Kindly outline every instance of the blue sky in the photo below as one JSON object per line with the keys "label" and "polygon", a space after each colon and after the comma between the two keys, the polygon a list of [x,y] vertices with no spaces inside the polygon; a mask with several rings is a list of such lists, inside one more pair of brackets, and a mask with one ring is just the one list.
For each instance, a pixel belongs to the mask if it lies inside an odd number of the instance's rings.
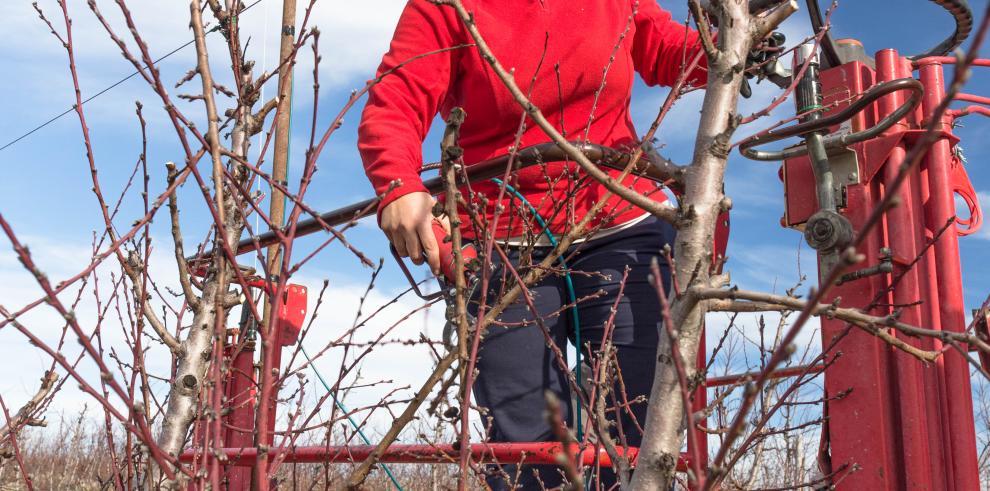
{"label": "blue sky", "polygon": [[[91,186],[77,118],[72,113],[0,153],[0,211],[37,254],[42,268],[57,280],[74,274],[88,253],[93,234],[102,224]],[[775,166],[748,161],[732,153],[726,188],[734,203],[729,269],[735,281],[747,288],[784,290],[797,282],[799,269],[813,277],[813,257],[798,233],[779,227],[783,192]],[[25,0],[0,4],[0,65],[7,75],[0,79],[6,117],[0,119],[1,145],[71,106],[73,95],[64,52]],[[318,126],[322,131],[353,90],[364,86],[385,50],[403,1],[398,0],[318,1],[313,23],[322,30]],[[164,189],[164,162],[181,159],[180,149],[159,102],[136,76],[85,106],[104,190],[114,199],[124,186],[141,149],[133,102],[142,100],[148,124],[152,195]],[[842,2],[833,19],[837,37],[857,37],[870,52],[890,46],[911,53],[926,49],[944,38],[951,26],[950,17],[926,1],[914,0],[902,2]],[[363,176],[355,143],[360,104],[352,110],[322,156],[306,202],[315,209],[326,210],[370,196],[371,188]],[[84,98],[134,71],[94,21],[83,1],[70,1]],[[159,56],[190,40],[185,2],[134,2],[136,23],[147,38],[152,55]],[[309,282],[329,277],[333,295],[351,302],[370,272],[335,244],[315,259],[301,274]],[[277,0],[264,0],[241,18],[245,38],[251,36],[250,56],[264,69],[275,65],[280,8]],[[20,394],[31,391],[45,358],[12,329],[0,330],[0,356],[22,360],[24,369],[0,374],[0,391]],[[665,155],[683,163],[689,159],[701,94],[693,94],[677,105],[657,134]],[[982,163],[990,161],[990,122],[970,116],[957,131],[970,163],[968,170],[976,189],[990,202],[990,170]],[[311,56],[307,48],[301,58],[295,88],[291,178],[298,178],[310,122],[313,101]],[[961,240],[967,307],[975,308],[990,290],[990,268],[985,258],[990,231]],[[5,239],[0,246],[0,304],[14,310],[38,295],[16,262]],[[350,240],[372,258],[386,257],[381,300],[404,288],[404,281],[389,258],[384,237],[370,221],[348,233]],[[642,130],[648,127],[667,91],[636,84],[633,101],[635,124]],[[195,52],[189,46],[160,64],[166,81],[176,81],[193,65]],[[162,214],[153,225],[162,274],[168,276],[168,219]],[[197,241],[205,234],[207,219],[200,206],[182,215],[188,241]],[[783,29],[792,44],[810,31],[803,10],[786,23]],[[123,228],[140,214],[141,199],[133,192],[125,200],[118,224]],[[755,87],[754,99],[744,102],[743,113],[758,109],[777,92],[765,83]],[[966,92],[990,95],[990,70],[976,70]],[[216,74],[224,72],[224,51],[215,34],[210,41]],[[424,158],[432,162],[438,155],[437,130],[424,142]],[[33,327],[50,335],[59,328],[51,318],[39,314]],[[54,0],[39,1],[60,31],[64,29]],[[678,20],[686,17],[684,2],[660,1]],[[179,104],[192,117],[204,120],[200,102]],[[121,21],[113,2],[103,1],[101,7],[118,27]],[[184,203],[196,203],[198,191],[188,186],[179,195]],[[779,118],[793,113],[790,101],[773,113]],[[986,1],[972,1],[974,11],[984,10]],[[305,239],[299,247],[312,247],[316,239]],[[412,374],[423,368],[411,359]],[[194,80],[188,90],[195,93],[199,82]],[[184,90],[169,88],[174,96]],[[337,329],[331,321],[326,330]]]}

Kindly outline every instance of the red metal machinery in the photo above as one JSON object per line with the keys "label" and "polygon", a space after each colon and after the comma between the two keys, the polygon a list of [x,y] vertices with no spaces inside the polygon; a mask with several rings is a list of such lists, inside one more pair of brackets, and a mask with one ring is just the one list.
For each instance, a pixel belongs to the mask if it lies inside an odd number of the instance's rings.
{"label": "red metal machinery", "polygon": [[[825,370],[825,390],[830,396],[852,389],[845,397],[828,402],[821,463],[824,469],[849,473],[840,481],[840,489],[890,490],[911,488],[965,490],[978,488],[975,437],[968,366],[960,354],[949,349],[937,363],[927,367],[873,337],[835,320],[822,320],[823,347],[837,339],[835,349],[843,354]],[[957,235],[968,233],[980,220],[979,209],[955,145],[959,142],[950,129],[953,118],[984,108],[949,111],[941,122],[937,141],[899,191],[900,205],[887,212],[883,223],[868,233],[858,249],[868,258],[865,268],[834,287],[828,300],[842,297],[842,305],[861,308],[878,316],[899,310],[903,321],[921,326],[958,331],[965,328]],[[826,116],[856,113],[838,126],[857,132],[873,127],[904,105],[911,86],[896,83],[879,95],[870,89],[920,72],[921,103],[878,136],[828,152],[835,179],[836,207],[857,232],[882,197],[900,162],[944,96],[943,58],[928,58],[913,62],[885,49],[876,54],[876,70],[857,60],[820,73]],[[256,372],[253,362],[253,340],[242,330],[225,349],[233,369],[224,389],[228,489],[242,489],[249,481],[255,449],[252,442]],[[786,194],[785,226],[802,229],[819,208],[814,174],[807,155],[786,159],[781,172]],[[562,447],[554,443],[472,444],[472,455],[481,462],[555,463]],[[278,337],[281,347],[294,344],[306,307],[306,289],[291,284],[278,314]],[[370,446],[279,449],[283,462],[348,462],[370,452]],[[456,451],[446,446],[395,445],[384,455],[383,463],[455,463]],[[955,223],[945,227],[955,215],[954,194],[961,194],[970,207],[969,228],[957,230]],[[325,214],[322,221],[331,226],[351,219],[367,208],[367,202]],[[709,380],[694,396],[697,409],[706,405],[706,388],[735,383],[746,374]],[[623,165],[622,157],[592,145],[587,150],[605,165]],[[611,464],[593,446],[579,453],[585,463]],[[939,341],[908,338],[904,341],[928,350],[941,348]],[[505,165],[500,161],[481,166],[474,178]],[[777,376],[795,376],[806,368],[800,367],[780,371]],[[305,222],[297,228],[319,230],[320,224]],[[553,150],[547,147],[535,151],[545,159]],[[705,434],[694,428],[702,445],[706,442]],[[247,239],[240,252],[256,247]],[[961,100],[988,102],[972,95]],[[678,464],[685,470],[687,453]],[[188,451],[182,459],[190,461],[194,454]],[[980,66],[990,66],[990,60],[979,60]],[[698,451],[707,460],[706,447]],[[250,286],[264,287],[259,280]]]}
{"label": "red metal machinery", "polygon": [[[860,469],[842,481],[846,489],[926,489],[971,490],[979,488],[973,409],[968,363],[960,353],[950,349],[931,367],[859,330],[851,330],[839,320],[822,319],[823,347],[837,336],[845,336],[834,348],[844,354],[825,373],[825,390],[830,396],[852,388],[846,397],[828,402],[827,440],[832,470],[841,464],[857,464]],[[956,230],[954,194],[960,194],[970,206],[971,226],[979,223],[979,207],[956,146],[958,139],[952,132],[953,113],[940,118],[937,140],[897,192],[900,204],[886,212],[882,224],[870,230],[858,248],[881,273],[843,282],[832,290],[828,299],[843,298],[843,305],[860,308],[879,316],[899,312],[903,322],[939,330],[964,331],[966,327],[957,236],[974,230]],[[837,103],[831,111],[841,111],[849,97],[861,94],[876,84],[911,76],[918,69],[924,92],[919,107],[880,136],[839,150],[832,159],[844,215],[859,232],[873,209],[881,202],[907,153],[944,98],[943,60],[930,58],[913,62],[888,49],[875,54],[876,70],[857,60],[822,72],[824,104]],[[815,179],[808,175],[808,158],[787,159],[783,167],[787,207],[786,226],[799,226],[807,220]],[[904,92],[894,92],[849,120],[853,132],[874,124],[903,103]],[[926,350],[943,348],[938,340],[903,337],[906,342]],[[882,262],[889,262],[893,268],[882,268]]]}
{"label": "red metal machinery", "polygon": [[[867,258],[862,270],[843,276],[824,301],[835,300],[878,316],[897,315],[904,322],[937,330],[964,331],[966,327],[957,237],[974,232],[982,219],[974,191],[962,163],[952,125],[955,118],[984,108],[947,111],[936,123],[937,139],[896,191],[897,205],[884,212],[881,223],[866,230],[869,217],[889,192],[910,149],[921,138],[946,94],[942,63],[955,63],[951,58],[930,57],[912,61],[889,49],[877,52],[874,60],[862,58],[821,72],[821,94],[826,111],[822,117],[836,120],[829,130],[831,140],[825,160],[832,179],[830,193],[836,202],[834,208],[860,238],[856,249]],[[880,490],[911,489],[977,490],[979,486],[974,421],[968,362],[959,352],[949,349],[930,367],[864,332],[835,319],[822,318],[822,344],[843,354],[824,371],[826,396],[847,395],[827,402],[827,417],[820,454],[823,471],[845,473],[839,488]],[[808,238],[829,227],[820,224],[822,176],[807,151],[793,157],[794,149],[765,153],[744,148],[778,139],[764,136],[744,142],[742,151],[763,161],[785,153],[781,176],[785,186],[786,211],[781,224],[803,230]],[[897,110],[914,104],[920,100],[904,117],[869,139],[847,145],[835,140],[878,126]],[[894,335],[923,350],[942,350],[942,342],[933,339]],[[820,278],[823,282],[835,261],[836,252],[819,250]],[[969,219],[956,219],[954,195],[962,197],[969,209]],[[868,104],[856,103],[875,95],[880,87],[898,87]],[[987,104],[987,99],[963,94],[956,99]],[[978,60],[977,65],[988,66],[990,60]],[[920,85],[912,76],[918,70]]]}
{"label": "red metal machinery", "polygon": [[[225,364],[230,367],[223,389],[224,464],[224,482],[228,489],[247,489],[251,479],[251,468],[257,455],[253,434],[255,427],[258,369],[254,362],[255,329],[245,307],[239,329],[229,329],[224,352]],[[471,451],[475,461],[541,464],[556,464],[564,449],[558,442],[522,442],[518,443],[471,443]],[[272,450],[270,458],[278,458],[284,463],[347,462],[363,459],[372,451],[374,445],[349,445],[345,446],[299,447]],[[282,348],[295,344],[306,312],[307,294],[305,287],[289,284],[277,312],[274,335]],[[384,463],[454,463],[458,462],[458,452],[450,445],[392,445],[380,460]],[[373,213],[377,197],[322,214],[319,219],[300,220],[296,228],[297,236],[311,233],[367,216]],[[524,167],[542,162],[565,161],[567,157],[560,148],[551,143],[524,148],[517,153],[518,167]],[[590,158],[606,168],[625,168],[630,154],[593,144],[584,144],[583,149]],[[508,157],[501,157],[467,167],[471,182],[491,178],[504,172]],[[711,379],[705,387],[699,387],[691,402],[695,412],[707,406],[707,388],[734,384],[750,373]],[[592,446],[573,450],[585,465],[611,465],[611,461],[601,446]],[[240,241],[237,253],[242,254],[277,242],[276,235],[271,232]],[[194,438],[200,445],[183,453],[179,460],[193,463],[195,471],[200,466],[206,467],[210,457],[201,451],[202,438]],[[728,236],[729,218],[727,213],[720,218],[714,246],[720,256],[725,252]],[[708,453],[706,433],[695,427],[698,454],[706,467]],[[269,427],[264,440],[273,445],[277,393],[269,403]],[[268,285],[261,277],[251,277],[247,287],[265,292],[277,290],[277,285]],[[662,179],[652,166],[644,163],[637,168],[639,175],[656,180]],[[437,194],[443,186],[438,177],[424,182],[428,190]],[[678,469],[686,471],[692,447],[678,461]],[[697,365],[703,369],[706,362],[703,339]],[[804,367],[779,371],[779,376],[795,376]],[[280,367],[280,350],[276,349],[273,365]],[[628,453],[634,458],[638,449],[630,448]],[[812,373],[821,367],[809,367]]]}
{"label": "red metal machinery", "polygon": [[[249,489],[251,481],[251,465],[254,461],[241,458],[246,455],[245,451],[257,451],[254,446],[256,409],[258,393],[257,386],[260,379],[254,357],[257,334],[257,326],[245,305],[241,313],[241,320],[238,328],[228,329],[223,351],[224,363],[228,374],[222,385],[222,428],[224,445],[240,450],[230,453],[230,459],[224,463],[223,481],[227,489],[234,490]],[[287,284],[282,302],[278,302],[273,332],[273,336],[278,345],[274,352],[272,365],[281,368],[282,348],[295,345],[301,332],[308,308],[308,293],[305,285]],[[277,401],[277,392],[268,402],[271,416],[267,431],[263,435],[265,444],[271,446],[274,442]],[[207,454],[188,451],[179,458],[188,462],[208,468],[207,463],[212,457]],[[267,282],[259,278],[250,278],[248,288],[269,291]],[[202,437],[194,439],[202,446]],[[207,462],[199,462],[194,459],[207,459]]]}

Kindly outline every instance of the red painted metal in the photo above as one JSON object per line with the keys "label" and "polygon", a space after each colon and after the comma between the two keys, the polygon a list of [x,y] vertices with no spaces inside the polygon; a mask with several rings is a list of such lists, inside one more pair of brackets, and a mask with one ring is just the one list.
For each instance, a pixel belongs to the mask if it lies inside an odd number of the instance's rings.
{"label": "red painted metal", "polygon": [[[961,93],[955,96],[954,101],[971,102],[977,104],[990,105],[990,98],[971,94]],[[922,68],[931,65],[925,64],[920,65]]]}
{"label": "red painted metal", "polygon": [[297,340],[302,328],[308,308],[307,290],[305,286],[292,284],[286,286],[284,297],[276,317],[276,335],[280,346],[284,347],[294,345]]}
{"label": "red painted metal", "polygon": [[970,114],[977,114],[985,116],[990,117],[990,108],[985,107],[981,106],[972,105],[962,109],[952,109],[948,111],[953,119]]}
{"label": "red painted metal", "polygon": [[[951,466],[954,476],[953,489],[978,489],[979,483],[976,449],[976,440],[968,362],[957,352],[948,350],[942,360],[947,386],[947,435]],[[966,326],[957,233],[947,233],[941,235],[933,248],[938,267],[935,281],[930,283],[938,288],[937,295],[941,328],[949,331],[964,331]],[[938,139],[928,152],[922,165],[927,175],[931,195],[926,207],[929,230],[933,230],[956,215],[953,193],[949,186],[950,166],[955,154],[953,148],[958,139],[948,137],[951,132],[951,121],[944,117],[941,124],[944,136]],[[920,75],[926,90],[922,105],[926,121],[932,117],[932,113],[945,96],[943,70],[939,64],[921,64]]]}
{"label": "red painted metal", "polygon": [[[253,337],[248,337],[248,325],[229,330],[224,352],[224,359],[228,366],[228,375],[224,381],[223,394],[223,443],[228,446],[240,448],[252,445],[255,427],[257,386],[258,377],[254,366],[255,342]],[[307,288],[300,285],[290,284],[285,287],[285,293],[276,313],[274,335],[281,348],[295,344],[303,324],[308,307]],[[225,471],[226,489],[249,489],[251,481],[251,469],[249,465],[230,465]],[[267,444],[272,444],[274,432],[276,403],[268,400],[271,417],[268,425]],[[253,278],[248,282],[248,286],[268,291],[268,285],[262,280]],[[276,348],[273,365],[280,366],[281,350]]]}
{"label": "red painted metal", "polygon": [[[471,443],[471,457],[474,462],[484,463],[560,464],[559,458],[566,455],[562,443],[539,442],[535,443]],[[359,462],[369,456],[374,449],[375,445],[333,445],[324,447],[312,446],[278,449],[272,449],[272,458],[279,458],[288,463],[306,464],[323,463],[346,463]],[[388,464],[457,464],[460,452],[453,444],[431,445],[420,444],[410,445],[395,444],[389,447],[378,461]],[[603,448],[587,447],[581,452],[577,444],[571,444],[571,453],[584,465],[593,465],[597,462],[606,467],[612,467],[612,460]],[[231,465],[251,465],[258,454],[255,447],[225,448],[220,451]],[[636,448],[617,449],[620,454],[635,459],[638,452]],[[185,462],[191,461],[193,453],[185,452],[178,460]],[[683,471],[687,462],[680,461],[677,466]]]}
{"label": "red painted metal", "polygon": [[[946,64],[954,67],[958,60],[954,57],[946,56],[934,56],[932,57],[927,57],[912,61],[912,67],[917,68],[927,64],[941,65]],[[975,59],[971,66],[978,67],[990,67],[990,59]]]}
{"label": "red painted metal", "polygon": [[[969,374],[965,359],[951,349],[933,366],[923,366],[918,360],[834,319],[822,319],[823,346],[840,339],[835,349],[843,355],[825,370],[825,389],[828,396],[852,389],[844,398],[828,402],[825,436],[826,471],[859,467],[840,482],[839,489],[893,490],[898,489],[971,490],[979,487]],[[883,247],[891,249],[894,271],[890,274],[868,276],[833,287],[829,300],[841,297],[843,306],[859,308],[878,316],[898,312],[902,321],[931,328],[957,331],[965,328],[957,236],[965,232],[954,225],[928,248],[944,225],[955,215],[954,194],[968,195],[972,219],[959,221],[964,227],[980,223],[979,209],[971,185],[953,149],[958,140],[951,132],[951,114],[943,118],[937,142],[896,193],[900,204],[886,212],[882,223],[867,234],[858,252],[868,257],[862,268],[878,264]],[[901,164],[944,96],[941,58],[930,58],[913,63],[889,49],[876,53],[876,70],[855,61],[821,73],[825,104],[837,103],[832,112],[847,106],[848,100],[878,83],[911,76],[917,66],[924,91],[922,105],[878,138],[850,146],[848,155],[832,152],[833,167],[844,189],[840,211],[859,232],[870,213],[888,192]],[[813,176],[807,156],[786,160],[782,171],[786,196],[785,225],[800,228],[816,207]],[[904,101],[902,93],[891,93],[848,123],[854,132],[866,128],[892,112]],[[905,342],[926,350],[941,349],[940,341],[901,336]],[[965,95],[965,101],[984,104],[986,98]],[[982,60],[978,66],[990,66],[990,60]],[[834,166],[842,159],[845,166]]]}
{"label": "red painted metal", "polygon": [[[513,463],[557,465],[565,454],[562,444],[554,442],[524,443],[477,443],[469,445],[472,460],[479,463]],[[375,450],[375,445],[343,445],[339,446],[304,446],[291,449],[271,449],[272,459],[281,459],[287,463],[349,463],[358,462],[368,457]],[[408,463],[459,464],[459,450],[452,444],[429,445],[425,444],[396,444],[390,446],[378,461],[385,463]],[[577,461],[586,466],[599,464],[610,468],[613,464],[605,449],[588,446],[582,451],[577,444],[572,444],[570,449]],[[220,451],[227,459],[229,465],[250,465],[257,456],[257,449],[253,447],[225,448]],[[635,461],[639,449],[629,448],[624,450],[620,448],[618,452]],[[192,460],[194,452],[189,450],[180,456],[180,461],[187,462]],[[678,463],[678,470],[685,471],[689,462],[682,458]]]}
{"label": "red painted metal", "polygon": [[[253,441],[255,401],[255,381],[254,358],[255,346],[253,340],[235,339],[225,347],[224,354],[230,365],[230,372],[224,388],[224,403],[229,412],[224,418],[225,433],[224,444],[235,447],[244,447],[252,445]],[[251,468],[242,466],[229,469],[226,475],[230,489],[245,489],[250,487]]]}
{"label": "red painted metal", "polygon": [[[454,265],[455,260],[452,243],[447,232],[439,222],[434,221],[432,229],[437,240],[442,274],[448,283],[453,284],[455,279]],[[477,259],[477,250],[473,244],[467,243],[462,248],[461,252],[463,260],[466,266],[472,261]]]}
{"label": "red painted metal", "polygon": [[[706,380],[705,387],[710,388],[737,384],[756,379],[762,372],[750,372],[714,377],[710,377]],[[825,364],[819,364],[815,365],[802,365],[776,370],[769,375],[770,379],[793,377],[805,374],[818,374],[825,370]]]}

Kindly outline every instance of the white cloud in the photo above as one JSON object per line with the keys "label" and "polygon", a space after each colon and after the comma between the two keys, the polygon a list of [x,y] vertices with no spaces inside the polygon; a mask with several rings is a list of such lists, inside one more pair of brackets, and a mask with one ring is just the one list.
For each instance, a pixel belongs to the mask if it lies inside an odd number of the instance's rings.
{"label": "white cloud", "polygon": [[[10,406],[18,406],[37,389],[37,380],[51,364],[51,358],[29,342],[27,337],[9,325],[0,332],[0,359],[19,369],[4,372],[0,379],[0,390]],[[126,361],[128,357],[112,291],[111,271],[116,269],[112,259],[97,268],[96,278],[90,277],[78,303],[73,310],[83,331],[90,336],[96,329],[100,312],[109,306],[100,328],[104,349],[116,348]],[[42,272],[55,284],[79,272],[90,261],[91,251],[88,245],[57,242],[43,237],[26,235],[19,238],[30,248],[33,260]],[[17,260],[13,250],[6,246],[0,253],[0,302],[11,312],[20,311],[25,305],[42,297],[43,293],[33,278]],[[34,335],[53,348],[58,345],[66,321],[52,308],[44,303],[20,317],[19,321]],[[76,381],[67,384],[56,400],[56,407],[63,408],[77,407],[90,399],[78,390]],[[67,334],[62,352],[69,360],[73,360],[83,351],[71,329]],[[90,358],[86,358],[78,370],[90,384],[99,387],[98,371]],[[77,283],[58,296],[60,300],[67,308],[71,308],[83,283]],[[162,358],[159,351],[153,350],[149,358],[149,369],[158,372],[168,369],[167,358]],[[106,359],[115,370],[114,361]],[[64,377],[65,370],[57,370]]]}
{"label": "white cloud", "polygon": [[[34,11],[29,2],[0,2],[0,58],[5,60],[8,75],[0,83],[0,87],[11,99],[23,103],[10,105],[11,118],[0,124],[0,130],[18,133],[26,130],[26,122],[37,123],[70,107],[75,102],[65,51]],[[362,2],[317,1],[308,25],[319,28],[322,60],[320,78],[322,89],[342,94],[372,77],[381,57],[387,49],[390,37],[405,1],[401,0],[369,0]],[[83,1],[69,4],[77,69],[84,99],[133,73],[134,67],[122,57],[119,50]],[[188,2],[159,2],[127,1],[134,22],[154,59],[191,41]],[[86,106],[91,125],[133,125],[133,101],[140,99],[146,104],[146,117],[152,123],[167,123],[159,99],[137,75]],[[280,1],[263,0],[240,17],[242,44],[249,41],[248,58],[256,61],[256,73],[277,70],[281,19]],[[203,121],[202,102],[188,103],[175,98],[179,93],[200,91],[198,79],[179,89],[172,87],[195,63],[195,48],[189,45],[159,64],[166,87],[179,107],[195,121]],[[301,50],[296,70],[295,107],[308,110],[312,104],[312,54],[308,47]],[[207,37],[214,75],[219,83],[231,87],[228,55],[223,37],[215,33]],[[100,10],[133,53],[140,54],[114,1],[97,1]],[[64,35],[65,29],[60,10],[53,0],[38,2],[57,30]],[[274,93],[274,79],[266,87],[265,95],[271,97]],[[305,11],[300,7],[297,24],[301,25]]]}
{"label": "white cloud", "polygon": [[[324,82],[339,83],[350,81],[357,76],[371,76],[381,56],[387,49],[389,39],[405,1],[401,0],[367,0],[362,2],[343,2],[317,1],[309,20],[309,27],[318,27],[321,32],[321,45],[326,56]],[[127,1],[134,22],[153,56],[160,56],[192,40],[188,2],[155,2]],[[1,52],[24,59],[52,56],[62,59],[65,53],[28,2],[2,2],[0,13],[4,27],[0,32]],[[250,39],[249,58],[259,59],[258,68],[265,66],[270,70],[277,65],[281,14],[280,3],[275,0],[263,0],[240,16],[241,37],[244,42]],[[121,60],[119,51],[85,4],[77,3],[69,5],[69,13],[73,20],[73,36],[78,57],[95,60]],[[100,10],[119,36],[135,49],[125,25],[123,16],[115,3],[104,0],[97,2]],[[58,5],[49,0],[40,2],[41,7],[58,32],[64,33],[64,25]],[[218,62],[226,58],[221,36],[212,35],[210,39],[213,61]],[[194,60],[194,51],[190,48],[174,56],[191,64]],[[301,26],[306,11],[300,6],[296,23]],[[95,71],[104,71],[106,66],[89,67]],[[212,18],[208,13],[205,19],[209,22]]]}

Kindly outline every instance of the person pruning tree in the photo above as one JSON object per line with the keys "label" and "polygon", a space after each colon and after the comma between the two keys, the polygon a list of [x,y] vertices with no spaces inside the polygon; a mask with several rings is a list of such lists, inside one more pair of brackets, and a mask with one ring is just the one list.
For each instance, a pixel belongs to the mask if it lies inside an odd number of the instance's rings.
{"label": "person pruning tree", "polygon": [[[533,123],[522,118],[522,110],[479,53],[473,41],[453,9],[424,0],[408,1],[377,73],[382,74],[415,57],[371,89],[359,127],[358,145],[369,180],[380,195],[379,225],[400,255],[440,272],[438,245],[433,229],[435,200],[421,183],[422,144],[437,113],[445,118],[455,106],[467,113],[458,142],[468,165],[551,140]],[[700,48],[699,35],[675,20],[653,0],[481,0],[464,3],[502,65],[512,70],[519,85],[565,137],[627,150],[641,145],[629,113],[635,71],[649,86],[672,85]],[[614,315],[613,340],[624,386],[615,391],[632,403],[613,412],[629,446],[638,446],[641,439],[638,421],[644,420],[657,357],[661,312],[656,290],[649,280],[651,260],[660,262],[664,286],[669,289],[670,271],[661,249],[674,243],[675,228],[614,195],[588,225],[595,233],[571,246],[566,255],[568,275],[552,274],[530,288],[539,315],[562,351],[579,326],[586,357],[597,350],[616,301],[625,269],[630,268]],[[544,415],[546,390],[564,402],[571,399],[569,384],[526,303],[519,299],[485,332],[477,362],[478,376],[472,390],[478,406],[487,409],[484,417],[490,442],[551,441],[555,438]],[[514,173],[501,200],[497,181],[471,185],[483,223],[496,223],[492,231],[517,269],[538,262],[551,251],[550,243],[573,227],[606,193],[605,186],[585,176],[573,162],[555,162],[526,168]],[[560,486],[562,474],[552,466],[503,466],[487,478],[492,489],[507,489],[514,480],[525,490]],[[494,302],[503,286],[514,282],[495,255],[487,299]],[[668,199],[655,182],[630,176],[622,184],[659,202]],[[469,210],[460,208],[461,231],[467,240],[481,240],[485,231],[473,227]],[[703,86],[707,78],[703,62],[687,79],[692,86]],[[593,297],[577,304],[575,316],[563,314],[573,298]],[[569,423],[575,417],[565,403],[564,416]],[[495,221],[497,207],[511,211]],[[621,172],[608,170],[615,179]]]}

